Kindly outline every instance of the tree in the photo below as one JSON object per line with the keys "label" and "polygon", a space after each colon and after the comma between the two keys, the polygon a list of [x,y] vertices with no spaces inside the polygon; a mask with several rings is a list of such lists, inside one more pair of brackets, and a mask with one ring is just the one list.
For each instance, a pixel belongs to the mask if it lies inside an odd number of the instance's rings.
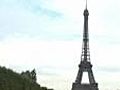
{"label": "tree", "polygon": [[36,82],[37,78],[36,80],[36,70],[34,68],[31,72],[31,76],[32,82]]}

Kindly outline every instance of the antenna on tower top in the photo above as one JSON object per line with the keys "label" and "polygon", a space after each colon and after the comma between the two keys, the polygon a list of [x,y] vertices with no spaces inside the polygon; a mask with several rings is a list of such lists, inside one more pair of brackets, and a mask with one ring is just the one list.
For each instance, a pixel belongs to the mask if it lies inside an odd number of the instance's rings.
{"label": "antenna on tower top", "polygon": [[86,10],[87,8],[87,0],[86,1]]}

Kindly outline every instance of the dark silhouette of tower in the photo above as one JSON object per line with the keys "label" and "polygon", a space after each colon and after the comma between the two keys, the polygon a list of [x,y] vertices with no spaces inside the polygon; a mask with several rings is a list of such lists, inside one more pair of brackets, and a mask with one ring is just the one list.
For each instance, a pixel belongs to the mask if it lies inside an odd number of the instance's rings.
{"label": "dark silhouette of tower", "polygon": [[[98,85],[95,80],[94,77],[92,70],[92,65],[90,61],[90,57],[89,44],[89,40],[88,25],[88,19],[89,13],[87,9],[87,0],[86,3],[86,9],[84,11],[84,15],[83,13],[84,17],[84,25],[83,40],[83,44],[82,48],[81,61],[79,65],[79,70],[75,81],[72,86],[72,90],[98,90]],[[88,74],[89,83],[82,83],[82,77],[84,72],[87,72]]]}

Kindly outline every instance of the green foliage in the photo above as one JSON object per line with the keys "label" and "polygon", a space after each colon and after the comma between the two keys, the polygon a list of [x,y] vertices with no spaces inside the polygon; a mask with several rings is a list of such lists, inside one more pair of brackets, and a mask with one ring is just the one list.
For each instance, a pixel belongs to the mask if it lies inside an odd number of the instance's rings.
{"label": "green foliage", "polygon": [[21,75],[23,78],[28,80],[33,83],[37,82],[36,81],[36,72],[34,68],[30,73],[30,71],[22,72]]}
{"label": "green foliage", "polygon": [[23,72],[20,74],[17,73],[12,71],[13,70],[7,69],[4,67],[0,67],[0,90],[50,90],[45,87],[41,87],[36,81],[36,73],[35,69],[30,72],[30,71]]}

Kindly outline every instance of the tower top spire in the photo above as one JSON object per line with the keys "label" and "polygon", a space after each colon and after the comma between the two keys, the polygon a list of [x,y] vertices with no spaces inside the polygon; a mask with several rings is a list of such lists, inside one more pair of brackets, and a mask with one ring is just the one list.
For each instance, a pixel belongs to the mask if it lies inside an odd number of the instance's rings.
{"label": "tower top spire", "polygon": [[86,10],[87,8],[87,0],[86,1]]}
{"label": "tower top spire", "polygon": [[[84,11],[84,16],[87,16],[88,18],[89,14],[89,13],[87,9],[87,0],[86,1],[86,7]],[[86,20],[86,19],[85,18],[85,20]]]}

